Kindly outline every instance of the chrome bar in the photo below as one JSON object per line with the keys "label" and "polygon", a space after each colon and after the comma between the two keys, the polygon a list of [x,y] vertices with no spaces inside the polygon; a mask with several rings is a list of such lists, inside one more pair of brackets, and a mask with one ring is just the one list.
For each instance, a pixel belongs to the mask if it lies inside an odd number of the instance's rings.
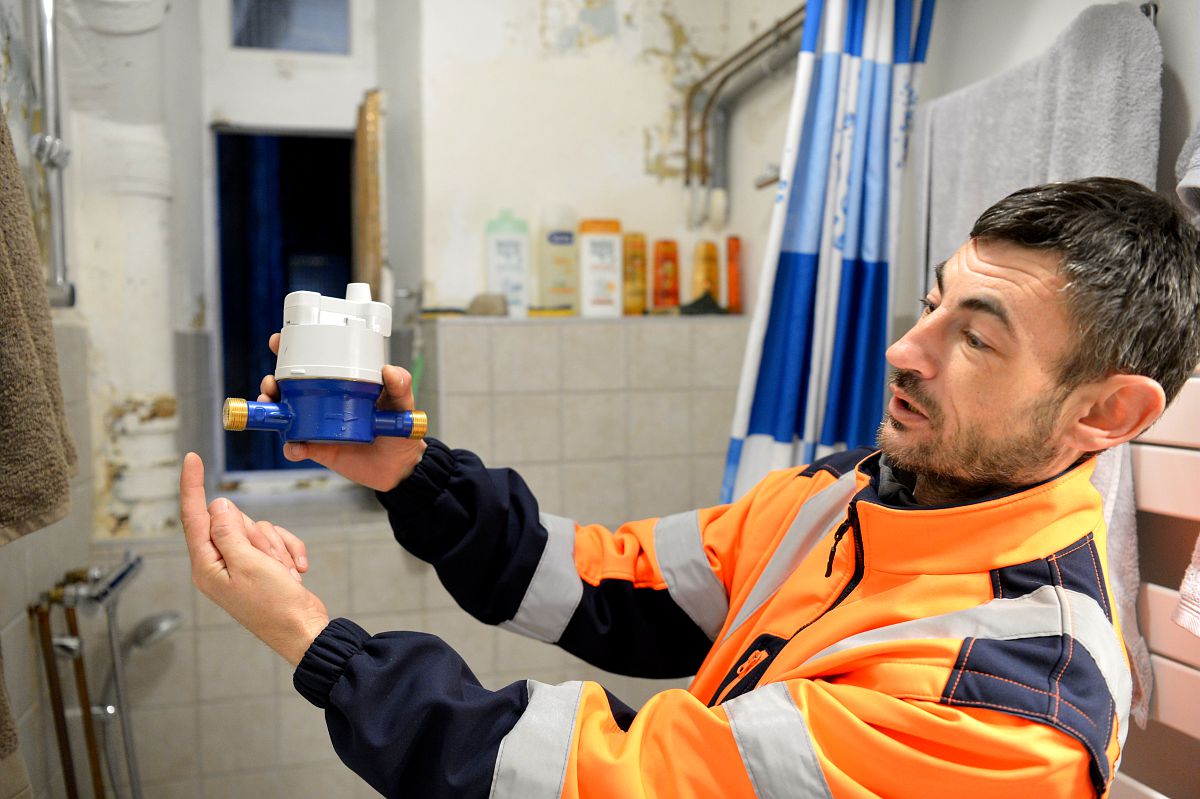
{"label": "chrome bar", "polygon": [[36,0],[40,48],[39,61],[44,132],[35,135],[31,144],[33,153],[45,167],[48,200],[50,205],[50,255],[52,275],[47,287],[51,305],[55,307],[72,307],[75,302],[74,286],[69,281],[67,272],[65,222],[62,169],[67,165],[69,153],[62,138],[57,61],[55,0]]}

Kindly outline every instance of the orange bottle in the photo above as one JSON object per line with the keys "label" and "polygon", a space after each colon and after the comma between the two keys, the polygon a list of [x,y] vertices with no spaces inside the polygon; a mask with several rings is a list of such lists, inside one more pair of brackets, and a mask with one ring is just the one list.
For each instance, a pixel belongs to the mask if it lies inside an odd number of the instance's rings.
{"label": "orange bottle", "polygon": [[646,311],[646,239],[643,233],[626,233],[623,241],[624,315],[643,315]]}
{"label": "orange bottle", "polygon": [[698,300],[707,293],[715,300],[719,302],[720,283],[719,268],[719,256],[717,244],[710,240],[702,240],[696,243],[693,264],[693,281],[691,301]]}
{"label": "orange bottle", "polygon": [[679,285],[678,252],[677,244],[673,239],[655,240],[654,251],[653,278],[653,309],[673,308],[679,306]]}
{"label": "orange bottle", "polygon": [[728,236],[726,242],[727,255],[726,260],[726,270],[728,301],[728,311],[732,314],[740,314],[743,310],[742,304],[740,267],[741,253],[741,247],[740,236]]}

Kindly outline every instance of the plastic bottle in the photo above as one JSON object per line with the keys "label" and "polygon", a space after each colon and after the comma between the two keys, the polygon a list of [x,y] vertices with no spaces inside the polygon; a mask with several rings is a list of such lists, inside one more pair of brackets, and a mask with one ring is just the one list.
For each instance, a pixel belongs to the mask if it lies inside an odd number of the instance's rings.
{"label": "plastic bottle", "polygon": [[677,244],[673,239],[655,240],[654,251],[653,278],[653,308],[656,310],[677,307],[679,303],[679,285],[678,252]]}
{"label": "plastic bottle", "polygon": [[538,240],[538,307],[543,310],[559,310],[568,309],[571,314],[578,313],[578,260],[575,236],[576,219],[574,211],[565,206],[552,206],[543,210]]}
{"label": "plastic bottle", "polygon": [[624,268],[623,272],[624,284],[624,315],[643,315],[646,310],[646,239],[643,233],[628,233],[624,235],[623,250]]}
{"label": "plastic bottle", "polygon": [[530,265],[528,226],[526,222],[515,217],[509,209],[502,209],[497,217],[487,222],[485,230],[485,256],[488,291],[504,295],[509,317],[525,317],[528,306],[528,288]]}
{"label": "plastic bottle", "polygon": [[714,301],[719,301],[720,282],[719,269],[719,256],[717,244],[713,241],[705,239],[697,242],[694,253],[692,278],[692,301],[702,298],[706,293],[710,295]]}
{"label": "plastic bottle", "polygon": [[744,311],[742,306],[740,265],[741,259],[741,242],[739,236],[729,236],[726,240],[726,280],[728,300],[727,305],[730,314],[740,314]]}
{"label": "plastic bottle", "polygon": [[623,309],[622,274],[623,270],[621,225],[619,221],[611,219],[587,219],[580,222],[579,260],[580,312],[584,317],[620,317]]}

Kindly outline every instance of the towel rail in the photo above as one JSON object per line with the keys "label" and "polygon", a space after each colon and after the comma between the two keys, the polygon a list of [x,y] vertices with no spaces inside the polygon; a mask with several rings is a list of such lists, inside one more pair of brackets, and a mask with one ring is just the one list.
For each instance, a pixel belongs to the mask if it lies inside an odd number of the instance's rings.
{"label": "towel rail", "polygon": [[33,154],[45,167],[50,214],[50,256],[52,272],[47,288],[51,306],[70,307],[75,304],[74,286],[68,279],[66,256],[66,245],[62,171],[68,162],[69,152],[61,137],[61,118],[59,100],[56,36],[56,0],[37,0],[39,58],[43,123],[44,131],[34,136],[31,143]]}

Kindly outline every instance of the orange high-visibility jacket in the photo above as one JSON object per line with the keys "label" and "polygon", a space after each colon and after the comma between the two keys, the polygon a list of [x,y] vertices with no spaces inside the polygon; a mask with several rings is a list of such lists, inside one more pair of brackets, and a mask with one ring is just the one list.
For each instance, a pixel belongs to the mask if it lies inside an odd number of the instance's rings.
{"label": "orange high-visibility jacket", "polygon": [[465,664],[438,638],[410,632],[371,636],[345,619],[335,619],[314,643],[294,675],[297,689],[325,711],[332,740],[343,759],[385,795],[513,797],[829,797],[903,796],[1038,797],[1106,795],[1128,726],[1131,678],[1106,577],[1105,527],[1090,460],[1043,484],[980,501],[933,508],[890,505],[879,496],[880,454],[862,450],[772,474],[734,504],[626,524],[614,531],[538,513],[533,497],[513,471],[485,469],[472,454],[432,442],[416,474],[382,497],[399,541],[432,564],[460,604],[480,618],[561,646],[608,670],[647,676],[696,675],[688,689],[660,692],[635,713],[595,682],[520,682],[494,692],[480,687]]}

